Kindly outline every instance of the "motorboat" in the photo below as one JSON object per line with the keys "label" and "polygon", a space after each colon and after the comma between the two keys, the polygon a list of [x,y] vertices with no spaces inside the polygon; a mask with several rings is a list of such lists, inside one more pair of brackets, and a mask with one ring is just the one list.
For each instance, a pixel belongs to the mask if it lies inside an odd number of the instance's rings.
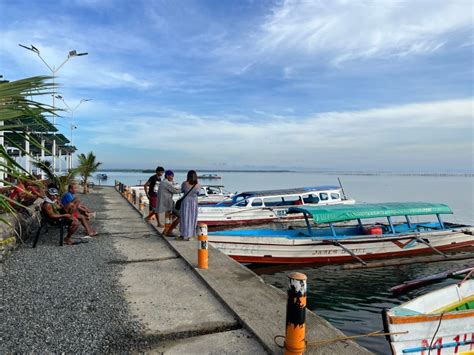
{"label": "motorboat", "polygon": [[472,354],[474,349],[474,280],[467,279],[463,281],[425,294],[383,312],[384,328],[387,333],[393,333],[387,337],[393,354]]}
{"label": "motorboat", "polygon": [[223,185],[202,185],[199,191],[198,198],[199,205],[210,205],[217,204],[230,199],[235,195],[226,190],[225,190]]}
{"label": "motorboat", "polygon": [[221,177],[216,174],[203,174],[198,176],[198,179],[221,179]]}
{"label": "motorboat", "polygon": [[[444,250],[458,249],[474,245],[473,227],[465,225],[445,222],[440,217],[445,214],[452,214],[451,208],[444,204],[417,202],[393,203],[289,207],[286,212],[287,216],[298,214],[305,216],[306,228],[286,229],[240,229],[209,232],[209,243],[239,262],[248,263],[272,263],[315,264],[340,263],[356,261],[365,264],[368,259],[378,259],[408,256],[418,254],[436,253],[443,254]],[[426,221],[419,220],[428,216],[437,216]]]}
{"label": "motorboat", "polygon": [[198,222],[206,224],[210,226],[227,226],[249,224],[267,223],[276,221],[285,222],[299,220],[304,220],[303,214],[287,214],[288,211],[291,206],[321,206],[343,204],[354,204],[355,200],[344,198],[341,186],[314,186],[299,188],[243,192],[235,195],[231,198],[213,206],[204,206],[199,208],[198,217]]}
{"label": "motorboat", "polygon": [[98,173],[96,176],[97,179],[100,180],[107,180],[108,178],[107,174],[103,173]]}
{"label": "motorboat", "polygon": [[[232,198],[234,194],[229,192],[225,190],[223,185],[201,185],[198,195],[198,204],[206,206],[216,204],[228,200]],[[138,197],[140,197],[145,205],[148,205],[149,201],[145,194],[144,188],[141,184],[137,186],[131,186],[127,187]],[[182,194],[176,194],[172,197],[176,201],[184,195]],[[174,184],[175,188],[179,189],[182,187],[178,184]],[[159,182],[155,186],[155,190],[157,191],[159,186]]]}

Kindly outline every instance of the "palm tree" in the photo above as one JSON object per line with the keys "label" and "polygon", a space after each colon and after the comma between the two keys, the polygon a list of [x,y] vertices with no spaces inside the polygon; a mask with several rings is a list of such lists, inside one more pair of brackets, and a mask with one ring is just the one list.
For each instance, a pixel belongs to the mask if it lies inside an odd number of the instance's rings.
{"label": "palm tree", "polygon": [[[43,104],[33,99],[33,97],[48,95],[52,94],[54,85],[47,81],[52,78],[45,76],[37,76],[10,82],[4,81],[0,81],[0,134],[4,137],[4,132],[8,131],[25,132],[29,130],[29,125],[39,122],[43,114],[47,113],[55,115],[56,114],[49,105]],[[10,157],[4,145],[0,145],[0,171],[15,178],[32,182],[32,178],[28,176],[28,172],[23,169],[14,159]],[[4,211],[10,213],[16,213],[11,207],[10,203],[18,204],[9,199],[6,195],[0,193],[0,211]],[[11,183],[5,180],[0,180],[5,186],[11,186]],[[4,218],[0,218],[0,222],[8,223]],[[30,143],[38,144],[35,140],[30,140]]]}
{"label": "palm tree", "polygon": [[84,186],[83,192],[86,193],[88,192],[88,180],[91,175],[95,172],[102,163],[100,162],[96,162],[96,156],[92,153],[94,152],[90,152],[86,155],[82,153],[78,155],[78,159],[79,163],[77,169],[79,173],[83,178],[83,188]]}

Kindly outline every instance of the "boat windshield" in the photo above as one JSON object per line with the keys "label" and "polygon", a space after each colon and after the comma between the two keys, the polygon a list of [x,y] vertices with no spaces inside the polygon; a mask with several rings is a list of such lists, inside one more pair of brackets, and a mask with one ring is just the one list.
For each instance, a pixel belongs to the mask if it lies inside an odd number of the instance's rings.
{"label": "boat windshield", "polygon": [[233,202],[232,206],[240,207],[244,207],[248,205],[249,202],[245,197],[241,196],[236,196],[238,197],[234,198],[232,202]]}

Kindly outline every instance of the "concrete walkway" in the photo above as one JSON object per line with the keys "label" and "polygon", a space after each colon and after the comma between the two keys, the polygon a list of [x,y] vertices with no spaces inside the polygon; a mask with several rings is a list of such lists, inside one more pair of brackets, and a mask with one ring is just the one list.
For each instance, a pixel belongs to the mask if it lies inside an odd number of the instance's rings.
{"label": "concrete walkway", "polygon": [[[101,191],[105,200],[106,209],[98,215],[102,228],[113,236],[116,246],[126,259],[121,281],[126,288],[126,296],[132,312],[145,324],[147,340],[152,344],[160,341],[160,345],[153,352],[179,353],[283,353],[282,349],[274,343],[275,335],[284,335],[285,327],[286,296],[284,292],[266,283],[257,275],[211,246],[209,250],[209,270],[196,269],[197,261],[197,242],[187,242],[161,237],[156,228],[144,222],[137,206],[127,202],[117,191],[105,187]],[[309,310],[307,316],[307,340],[323,340],[343,336],[341,332]],[[342,341],[319,347],[308,347],[306,354],[371,354],[353,341]]]}
{"label": "concrete walkway", "polygon": [[151,353],[181,354],[186,353],[244,353],[265,353],[265,348],[249,331],[244,329],[239,321],[211,291],[184,259],[180,257],[152,227],[144,222],[139,214],[116,192],[110,188],[104,188],[100,190],[104,200],[104,210],[97,213],[97,224],[99,231],[109,234],[114,241],[114,245],[126,259],[112,260],[111,262],[125,264],[119,281],[125,288],[125,296],[129,304],[129,310],[144,326],[143,342],[160,345],[151,349]]}

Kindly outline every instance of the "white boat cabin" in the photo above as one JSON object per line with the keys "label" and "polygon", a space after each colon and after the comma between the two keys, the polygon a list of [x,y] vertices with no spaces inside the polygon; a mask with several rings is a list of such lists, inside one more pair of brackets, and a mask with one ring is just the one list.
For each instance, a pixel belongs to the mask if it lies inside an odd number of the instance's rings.
{"label": "white boat cabin", "polygon": [[354,203],[355,201],[344,198],[342,194],[341,187],[337,186],[315,186],[313,187],[304,187],[300,188],[258,191],[250,191],[241,193],[234,196],[231,201],[226,201],[219,205],[229,205],[235,207],[281,207],[286,206],[311,205],[326,205],[346,203]]}

